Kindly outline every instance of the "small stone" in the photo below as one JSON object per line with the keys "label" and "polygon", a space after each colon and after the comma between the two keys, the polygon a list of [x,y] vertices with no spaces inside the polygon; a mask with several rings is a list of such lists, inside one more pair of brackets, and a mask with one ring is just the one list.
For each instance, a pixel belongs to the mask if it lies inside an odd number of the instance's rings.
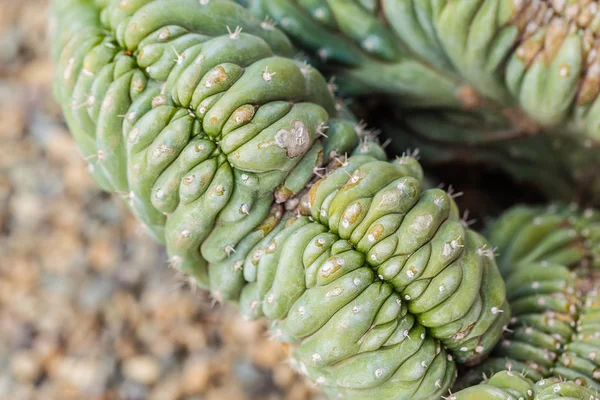
{"label": "small stone", "polygon": [[255,345],[252,354],[252,360],[259,366],[265,368],[271,368],[278,364],[282,361],[284,357],[284,353],[281,344],[276,340],[265,340]]}
{"label": "small stone", "polygon": [[276,385],[283,389],[285,389],[291,385],[294,381],[295,377],[295,373],[289,366],[284,364],[280,364],[275,367],[273,371],[273,380]]}
{"label": "small stone", "polygon": [[239,386],[234,383],[229,382],[224,386],[218,387],[214,389],[209,391],[206,397],[206,400],[225,400],[223,399],[232,400],[248,400],[249,398]]}
{"label": "small stone", "polygon": [[179,374],[173,373],[167,377],[159,380],[156,385],[153,389],[149,396],[149,400],[155,400],[176,399],[180,398],[182,394],[182,389],[179,380]]}
{"label": "small stone", "polygon": [[311,395],[309,388],[305,387],[307,386],[301,382],[296,382],[287,393],[286,400],[305,400],[311,398],[310,393]]}
{"label": "small stone", "polygon": [[41,369],[39,364],[34,355],[29,352],[20,352],[12,356],[11,361],[11,371],[14,376],[20,381],[24,383],[34,383],[41,373]]}
{"label": "small stone", "polygon": [[130,379],[136,382],[147,385],[154,384],[161,374],[161,368],[157,360],[149,356],[136,356],[125,360],[122,369],[125,376]]}
{"label": "small stone", "polygon": [[184,394],[190,395],[203,393],[207,388],[210,380],[211,374],[210,360],[205,356],[197,355],[187,359],[183,367],[183,373],[181,379],[181,388]]}

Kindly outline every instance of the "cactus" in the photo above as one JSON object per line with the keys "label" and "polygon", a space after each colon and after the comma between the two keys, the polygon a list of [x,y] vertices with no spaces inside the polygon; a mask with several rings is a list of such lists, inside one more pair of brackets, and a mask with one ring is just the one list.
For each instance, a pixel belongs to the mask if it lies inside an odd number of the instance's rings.
{"label": "cactus", "polygon": [[[478,0],[247,0],[247,7],[258,16],[272,19],[310,56],[321,63],[323,69],[337,77],[337,84],[345,95],[386,95],[389,103],[404,111],[400,121],[389,115],[399,114],[395,109],[381,113],[377,120],[392,119],[385,130],[394,136],[396,149],[418,146],[426,160],[436,162],[473,160],[497,164],[519,177],[537,184],[551,197],[600,201],[600,181],[596,172],[600,164],[596,155],[600,144],[600,94],[598,46],[599,13],[597,0],[546,1]],[[555,172],[544,179],[538,177],[549,171]]]}
{"label": "cactus", "polygon": [[289,344],[295,365],[331,395],[346,398],[399,399],[429,399],[443,394],[455,379],[456,362],[472,365],[486,357],[498,340],[510,316],[503,281],[485,239],[462,224],[453,197],[440,189],[422,190],[423,171],[416,160],[408,155],[388,162],[381,147],[367,137],[358,136],[365,130],[348,116],[333,97],[326,81],[316,69],[288,57],[293,51],[286,37],[269,23],[254,19],[240,6],[227,0],[56,0],[52,3],[54,55],[57,67],[55,92],[70,128],[97,181],[107,190],[120,194],[146,229],[167,247],[171,264],[219,300],[237,301],[246,318],[266,317],[273,322],[273,335]]}
{"label": "cactus", "polygon": [[[258,260],[256,268],[244,269],[256,276],[242,294],[242,307],[246,315],[264,314],[274,322],[274,334],[286,341],[297,342],[294,353],[299,369],[326,387],[335,386],[333,391],[350,399],[366,396],[370,398],[432,398],[453,379],[450,366],[444,366],[453,359],[466,364],[478,363],[497,341],[503,326],[508,322],[508,309],[503,297],[503,283],[483,238],[462,226],[451,197],[437,188],[419,193],[419,184],[411,174],[393,172],[398,164],[412,172],[417,169],[415,160],[408,158],[400,159],[400,164],[371,161],[358,156],[350,158],[347,166],[341,166],[313,186],[302,203],[309,209],[314,222],[306,217],[292,220],[285,229],[271,239],[266,239],[255,249],[261,257],[250,256],[247,261]],[[305,249],[301,260],[292,255],[298,247]],[[293,274],[284,265],[298,265],[298,272]]]}
{"label": "cactus", "polygon": [[[489,375],[507,368],[525,372],[527,376],[534,380],[557,376],[572,380],[576,383],[600,390],[600,371],[597,359],[600,343],[595,333],[599,329],[595,324],[599,304],[596,290],[590,290],[591,276],[600,263],[597,244],[600,233],[600,220],[592,208],[580,212],[576,207],[559,207],[553,206],[546,210],[535,207],[518,206],[503,214],[487,231],[490,242],[499,247],[498,265],[506,282],[507,294],[513,314],[509,328],[489,359],[465,375],[463,385],[481,379],[481,374]],[[588,292],[586,299],[582,302],[582,292]]]}
{"label": "cactus", "polygon": [[555,375],[561,376],[570,379],[579,384],[592,387],[596,390],[600,390],[600,367],[598,359],[598,354],[600,354],[600,298],[597,288],[587,294],[580,312],[576,328],[576,332],[572,340],[564,346],[564,351],[553,370]]}
{"label": "cactus", "polygon": [[527,377],[510,371],[502,371],[497,373],[481,384],[464,389],[456,393],[445,397],[446,400],[516,400],[520,399],[525,400],[552,400],[565,398],[583,400],[597,400],[600,398],[597,391],[583,387],[571,381],[565,381],[561,378],[555,377],[540,380],[535,383]]}

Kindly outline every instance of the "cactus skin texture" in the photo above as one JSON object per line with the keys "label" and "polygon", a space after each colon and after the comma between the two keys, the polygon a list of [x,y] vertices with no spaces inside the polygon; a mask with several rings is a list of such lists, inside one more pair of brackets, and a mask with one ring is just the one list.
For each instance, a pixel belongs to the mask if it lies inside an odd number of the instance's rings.
{"label": "cactus skin texture", "polygon": [[247,318],[268,317],[273,323],[273,334],[289,344],[297,367],[334,397],[384,399],[431,399],[445,393],[455,379],[456,362],[472,365],[484,358],[496,344],[510,316],[503,281],[485,239],[462,224],[454,199],[440,189],[422,191],[423,169],[410,155],[388,163],[381,147],[356,133],[365,131],[339,111],[325,79],[311,67],[285,57],[292,49],[285,36],[269,24],[252,18],[241,6],[225,0],[97,0],[55,0],[52,4],[54,52],[57,65],[56,94],[71,130],[95,177],[105,189],[121,194],[141,222],[156,239],[165,242],[172,264],[219,300],[237,301]]}
{"label": "cactus skin texture", "polygon": [[[323,64],[323,69],[336,76],[337,84],[345,95],[388,95],[391,104],[404,110],[400,121],[394,119],[384,129],[394,135],[396,148],[419,147],[425,160],[433,162],[458,161],[478,161],[496,164],[519,177],[538,185],[552,198],[593,200],[600,203],[600,179],[596,172],[600,164],[597,154],[600,147],[600,63],[598,39],[600,20],[597,0],[536,1],[492,0],[247,0],[247,7],[258,16],[271,18],[304,50]],[[389,118],[398,111],[383,113],[378,120]],[[538,179],[543,171],[553,180]]]}
{"label": "cactus skin texture", "polygon": [[510,371],[500,371],[481,384],[464,389],[456,393],[448,395],[445,399],[450,400],[549,400],[561,399],[582,400],[597,400],[600,398],[598,392],[589,388],[583,387],[573,382],[554,377],[540,380],[535,383],[527,377]]}
{"label": "cactus skin texture", "polygon": [[509,310],[504,298],[504,286],[486,242],[481,236],[463,226],[452,198],[442,190],[434,189],[420,193],[416,160],[402,157],[397,164],[371,160],[364,156],[355,156],[313,186],[301,203],[311,212],[313,223],[308,217],[294,218],[273,238],[267,238],[248,256],[246,263],[256,261],[256,267],[243,266],[249,283],[243,290],[241,303],[244,314],[253,317],[264,314],[274,322],[273,331],[276,336],[293,344],[293,354],[299,370],[304,371],[327,392],[336,393],[348,399],[362,398],[436,398],[453,378],[453,359],[468,364],[478,363],[496,343],[508,319]]}
{"label": "cactus skin texture", "polygon": [[[57,1],[54,5],[60,31],[55,44],[62,52],[58,59],[56,92],[72,131],[103,188],[123,194],[133,211],[155,238],[166,243],[172,263],[195,278],[202,287],[209,286],[208,265],[224,262],[246,235],[256,232],[244,245],[257,240],[275,224],[278,213],[270,209],[275,196],[280,204],[312,179],[312,170],[322,159],[323,145],[317,138],[331,115],[336,114],[334,101],[322,76],[316,71],[290,59],[274,55],[276,51],[290,53],[289,43],[281,32],[263,28],[238,5],[224,1],[201,4],[196,1],[155,2],[141,1],[109,1],[101,13],[87,2]],[[336,132],[344,136],[344,130],[355,128],[346,121],[331,120]],[[237,31],[228,34],[227,23],[235,23],[247,32],[255,32],[263,37]]]}
{"label": "cactus skin texture", "polygon": [[[513,312],[510,327],[490,357],[463,377],[465,383],[481,380],[481,374],[490,375],[505,369],[525,372],[528,377],[534,380],[556,376],[571,380],[578,384],[600,390],[600,364],[597,356],[600,352],[600,345],[598,325],[598,295],[596,290],[590,290],[591,276],[600,264],[597,244],[600,233],[600,220],[597,212],[591,209],[581,211],[573,207],[551,207],[547,209],[523,206],[517,206],[503,214],[487,231],[491,243],[498,246],[498,264],[506,283],[507,295]],[[588,292],[585,300],[583,292]]]}

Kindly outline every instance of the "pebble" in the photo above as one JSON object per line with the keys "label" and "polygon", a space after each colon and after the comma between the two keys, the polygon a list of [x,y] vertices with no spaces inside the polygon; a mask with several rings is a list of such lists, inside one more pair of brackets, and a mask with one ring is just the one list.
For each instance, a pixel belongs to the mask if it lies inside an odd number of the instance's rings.
{"label": "pebble", "polygon": [[206,356],[198,355],[193,355],[185,363],[183,367],[183,373],[181,379],[181,388],[184,394],[190,395],[203,393],[208,388],[211,376],[211,365],[210,361]]}
{"label": "pebble", "polygon": [[151,392],[149,396],[149,400],[157,400],[176,399],[180,398],[185,391],[183,391],[180,382],[180,377],[177,373],[173,373],[159,381]]}
{"label": "pebble", "polygon": [[227,384],[229,385],[217,387],[213,390],[206,396],[206,400],[225,400],[223,399],[232,400],[247,400],[248,398],[243,389],[235,384]]}
{"label": "pebble", "polygon": [[13,375],[20,381],[26,383],[31,383],[35,381],[40,375],[41,369],[38,362],[33,355],[29,352],[20,352],[15,354],[11,360],[11,371]]}
{"label": "pebble", "polygon": [[123,372],[126,377],[134,381],[146,385],[154,384],[160,376],[161,370],[159,363],[153,357],[147,356],[136,356],[125,360],[123,366]]}
{"label": "pebble", "polygon": [[273,380],[276,385],[283,389],[284,389],[292,384],[296,377],[296,376],[292,369],[288,367],[288,366],[284,364],[280,364],[275,367],[273,371]]}

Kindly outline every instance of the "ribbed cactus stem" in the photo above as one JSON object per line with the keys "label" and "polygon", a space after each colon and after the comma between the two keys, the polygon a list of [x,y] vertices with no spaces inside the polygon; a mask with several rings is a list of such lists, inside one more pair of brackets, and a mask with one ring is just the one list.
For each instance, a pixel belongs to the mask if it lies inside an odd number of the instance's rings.
{"label": "ribbed cactus stem", "polygon": [[555,376],[535,381],[523,374],[510,370],[496,373],[484,382],[444,397],[447,400],[526,400],[554,400],[563,399],[596,400],[600,399],[600,397],[597,391],[580,385],[571,381],[567,381],[563,378],[559,376]]}
{"label": "ribbed cactus stem", "polygon": [[509,310],[504,299],[504,287],[488,244],[483,238],[463,225],[452,197],[440,189],[420,191],[422,173],[415,159],[404,157],[392,163],[374,160],[369,156],[354,156],[334,167],[326,177],[316,182],[301,201],[300,214],[310,212],[309,216],[290,216],[283,226],[256,246],[245,261],[243,268],[249,282],[243,289],[241,304],[244,314],[252,319],[264,315],[274,321],[272,329],[276,337],[291,343],[298,370],[307,374],[327,391],[348,399],[361,398],[433,398],[445,392],[454,375],[454,360],[471,365],[484,358],[497,341],[509,318]]}
{"label": "ribbed cactus stem", "polygon": [[423,170],[411,155],[390,162],[364,126],[348,117],[332,95],[332,86],[311,66],[286,57],[292,50],[285,36],[273,26],[252,18],[241,6],[227,0],[136,0],[114,1],[56,0],[53,5],[57,70],[56,94],[75,138],[94,171],[95,177],[106,189],[121,194],[147,230],[166,245],[172,266],[189,275],[198,286],[209,289],[216,300],[238,301],[247,318],[268,317],[273,323],[273,334],[291,344],[296,365],[327,392],[342,398],[427,399],[443,394],[455,379],[455,362],[475,364],[491,352],[510,316],[502,280],[486,239],[462,225],[453,197],[439,189],[422,191]]}
{"label": "ribbed cactus stem", "polygon": [[512,310],[511,322],[502,339],[488,360],[463,376],[463,384],[480,380],[482,373],[488,376],[508,368],[525,373],[533,380],[557,376],[572,380],[578,384],[600,390],[600,363],[597,358],[600,351],[600,341],[595,333],[598,304],[598,293],[593,288],[595,270],[600,264],[597,244],[600,237],[600,220],[597,212],[592,209],[580,210],[575,207],[562,207],[552,206],[546,209],[538,207],[517,206],[506,212],[492,224],[487,233],[492,243],[498,246],[499,255],[498,260],[500,270],[505,279],[508,299]]}

